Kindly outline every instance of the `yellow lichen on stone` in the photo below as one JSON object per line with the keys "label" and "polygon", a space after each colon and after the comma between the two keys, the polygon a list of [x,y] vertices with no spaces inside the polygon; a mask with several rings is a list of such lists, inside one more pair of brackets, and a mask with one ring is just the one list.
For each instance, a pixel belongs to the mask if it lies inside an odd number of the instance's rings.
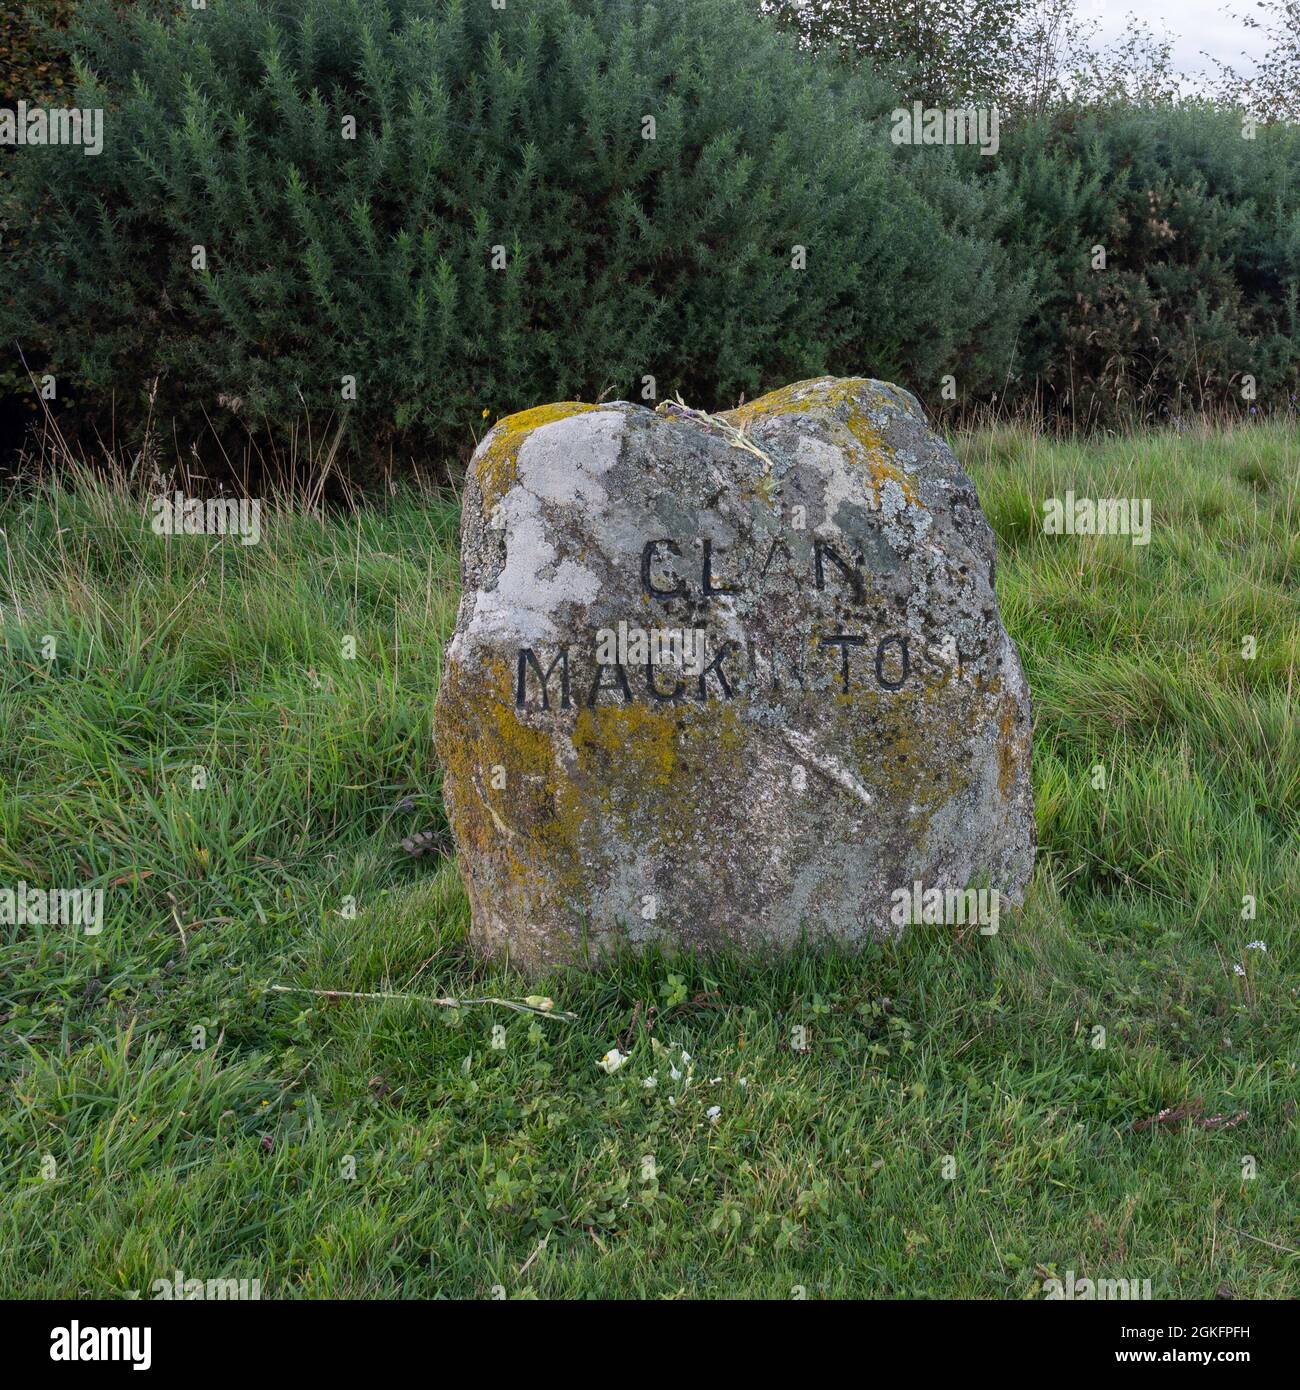
{"label": "yellow lichen on stone", "polygon": [[1005,797],[1010,795],[1017,777],[1021,772],[1021,742],[1016,729],[1021,714],[1014,694],[1008,693],[1002,697],[998,719],[999,735],[997,744],[999,769],[999,793]]}
{"label": "yellow lichen on stone", "polygon": [[702,706],[691,701],[654,708],[639,704],[608,705],[579,712],[572,734],[577,761],[575,779],[601,800],[603,811],[621,835],[648,850],[670,851],[673,845],[689,842],[707,833],[716,821],[716,810],[709,798],[698,794],[703,769],[724,780],[739,774],[743,735],[731,706]]}
{"label": "yellow lichen on stone", "polygon": [[596,409],[596,405],[567,401],[537,407],[510,415],[497,423],[486,437],[474,468],[474,477],[481,491],[483,512],[488,515],[515,480],[517,459],[520,447],[531,432],[547,424]]}
{"label": "yellow lichen on stone", "polygon": [[617,706],[611,705],[580,711],[574,731],[574,745],[580,758],[597,752],[607,759],[617,759],[635,766],[638,778],[648,785],[666,786],[670,782],[677,760],[678,721],[673,714],[639,703]]}
{"label": "yellow lichen on stone", "polygon": [[820,406],[830,407],[833,417],[851,437],[839,439],[848,456],[862,466],[873,491],[875,507],[880,508],[882,487],[892,480],[899,488],[907,505],[924,506],[911,481],[902,468],[893,461],[891,450],[862,407],[862,396],[871,393],[883,406],[888,400],[877,384],[866,378],[820,378],[792,383],[718,417],[742,428],[764,418],[805,412]]}
{"label": "yellow lichen on stone", "polygon": [[[513,674],[505,661],[488,658],[482,666],[483,685],[476,688],[459,667],[449,668],[440,697],[435,733],[438,750],[447,770],[446,808],[459,844],[485,865],[494,862],[503,867],[494,891],[507,892],[516,903],[539,904],[553,891],[570,889],[576,881],[583,818],[572,783],[560,773],[550,735],[520,720],[513,706]],[[504,772],[504,787],[494,787],[494,769]]]}

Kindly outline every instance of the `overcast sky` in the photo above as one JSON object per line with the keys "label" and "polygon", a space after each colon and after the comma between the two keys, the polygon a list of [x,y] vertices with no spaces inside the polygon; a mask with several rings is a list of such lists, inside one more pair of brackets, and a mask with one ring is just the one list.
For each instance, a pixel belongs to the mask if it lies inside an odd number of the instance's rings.
{"label": "overcast sky", "polygon": [[1230,13],[1256,13],[1255,0],[1078,0],[1077,9],[1082,16],[1099,22],[1098,39],[1104,42],[1123,37],[1129,28],[1128,16],[1141,18],[1156,34],[1175,34],[1174,59],[1176,68],[1189,74],[1205,71],[1210,66],[1203,54],[1208,53],[1231,64],[1243,75],[1253,71],[1254,59],[1262,56],[1266,40],[1260,30],[1244,28]]}

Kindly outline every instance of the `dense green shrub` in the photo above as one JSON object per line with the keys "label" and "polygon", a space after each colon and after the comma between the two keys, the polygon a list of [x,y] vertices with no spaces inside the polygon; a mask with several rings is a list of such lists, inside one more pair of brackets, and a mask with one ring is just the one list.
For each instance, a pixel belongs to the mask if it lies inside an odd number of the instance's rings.
{"label": "dense green shrub", "polygon": [[[182,443],[213,424],[282,427],[302,410],[348,418],[349,438],[374,454],[463,443],[478,417],[563,397],[642,396],[644,378],[710,406],[821,370],[871,372],[928,385],[960,358],[972,389],[1004,376],[1026,293],[977,217],[959,225],[907,182],[869,116],[891,104],[878,88],[799,51],[740,0],[536,0],[499,9],[459,0],[226,0],[200,11],[147,4],[124,14],[109,0],[82,0],[76,43],[88,76],[78,102],[109,107],[105,154],[89,159],[67,150],[23,150],[14,184],[33,256],[0,307],[2,336],[43,352],[89,402],[116,398],[117,421],[139,414],[157,378],[156,417],[179,420]],[[343,400],[345,376],[356,378],[356,404]],[[194,246],[205,248],[206,271],[192,268]],[[808,268],[791,268],[800,245]]]}
{"label": "dense green shrub", "polygon": [[[1006,384],[1003,402],[1030,401],[1068,423],[1129,423],[1184,411],[1290,407],[1297,385],[1296,310],[1300,198],[1300,132],[1279,119],[1296,112],[1297,0],[1264,0],[1262,23],[1273,43],[1256,79],[1212,82],[1219,105],[1177,100],[1183,81],[1173,67],[1172,42],[1135,21],[1118,45],[1101,49],[1089,22],[1066,0],[1002,0],[971,14],[958,5],[893,0],[757,0],[810,48],[834,53],[850,67],[872,66],[893,76],[902,105],[997,104],[1002,110],[1001,147],[996,160],[958,151],[957,164],[984,176],[997,218],[995,233],[1035,284],[1035,303],[1017,343],[1018,368]],[[952,163],[952,150],[903,147],[897,155],[918,188],[937,164]],[[1280,120],[1244,140],[1241,107]],[[1255,402],[1241,390],[1248,376],[1255,381]],[[1106,266],[1093,265],[1097,245],[1105,249]]]}
{"label": "dense green shrub", "polygon": [[71,80],[72,73],[63,48],[52,36],[65,27],[73,7],[73,0],[25,0],[21,6],[15,3],[0,14],[0,104],[9,105],[19,99],[31,100],[58,96]]}
{"label": "dense green shrub", "polygon": [[[1038,306],[1022,334],[1020,390],[1043,390],[1049,410],[1089,421],[1147,417],[1182,411],[1286,407],[1298,387],[1297,292],[1300,281],[1300,132],[1289,126],[1259,127],[1253,139],[1244,139],[1241,114],[1196,104],[1145,108],[1128,106],[1058,113],[1013,126],[1004,136],[1000,158],[1014,174],[1007,245],[1035,268]],[[1241,394],[1245,376],[1256,378],[1256,398]],[[1094,247],[1104,247],[1105,269],[1094,268]]]}
{"label": "dense green shrub", "polygon": [[[74,0],[27,0],[20,8],[17,2],[0,11],[0,108],[14,110],[19,100],[59,102],[68,92],[73,75],[61,32],[66,25]],[[28,377],[15,353],[0,352],[0,461],[37,413],[37,400],[27,386]],[[13,239],[0,213],[0,288],[18,272],[12,249]],[[13,161],[0,155],[0,188]]]}
{"label": "dense green shrub", "polygon": [[1198,409],[1286,406],[1297,392],[1297,288],[1300,283],[1300,131],[1276,124],[1243,141],[1240,115],[1199,105],[1101,103],[1005,120],[997,158],[935,146],[893,147],[888,112],[902,98],[864,69],[799,51],[745,0],[534,0],[505,7],[451,0],[226,0],[199,12],[167,0],[77,0],[71,42],[82,66],[77,104],[108,108],[105,154],[29,147],[6,159],[0,186],[0,386],[32,396],[12,348],[57,377],[64,429],[130,435],[147,412],[185,450],[193,440],[281,439],[310,412],[316,439],[327,419],[344,424],[349,468],[410,456],[441,462],[465,446],[479,418],[562,397],[643,397],[644,381],[710,405],[822,370],[893,376],[938,406],[941,377],[956,378],[957,408],[1034,401],[1068,421],[1106,424]]}

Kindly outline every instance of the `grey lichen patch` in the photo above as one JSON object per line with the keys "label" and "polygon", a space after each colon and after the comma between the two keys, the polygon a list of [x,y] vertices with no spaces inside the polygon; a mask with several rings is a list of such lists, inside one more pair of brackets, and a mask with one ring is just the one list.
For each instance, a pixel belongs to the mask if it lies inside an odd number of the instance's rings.
{"label": "grey lichen patch", "polygon": [[918,881],[941,890],[984,880],[1015,900],[1033,864],[1028,690],[991,590],[993,540],[969,480],[908,393],[880,382],[824,378],[795,384],[721,416],[676,406],[655,412],[630,404],[542,407],[502,422],[482,443],[468,477],[462,536],[464,592],[436,715],[447,808],[469,890],[476,942],[529,968],[658,940],[699,947],[826,937],[855,942],[895,931],[893,893]]}

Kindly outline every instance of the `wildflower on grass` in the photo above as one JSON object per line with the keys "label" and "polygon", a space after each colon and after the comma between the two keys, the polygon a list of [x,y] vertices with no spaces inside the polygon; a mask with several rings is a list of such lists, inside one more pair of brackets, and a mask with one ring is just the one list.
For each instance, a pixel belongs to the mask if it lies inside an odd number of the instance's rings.
{"label": "wildflower on grass", "polygon": [[620,1068],[627,1060],[627,1056],[616,1048],[610,1050],[599,1060],[598,1065],[608,1074],[612,1074]]}
{"label": "wildflower on grass", "polygon": [[716,1105],[708,1108],[706,1114],[709,1120],[713,1123],[717,1123],[721,1114],[721,1107]]}
{"label": "wildflower on grass", "polygon": [[[693,1078],[693,1064],[689,1053],[679,1048],[665,1046],[658,1039],[651,1037],[652,1049],[657,1060],[666,1066],[671,1080],[680,1083],[683,1091],[689,1089]],[[675,1104],[675,1098],[670,1096],[670,1104]],[[676,1060],[673,1053],[677,1053]]]}

